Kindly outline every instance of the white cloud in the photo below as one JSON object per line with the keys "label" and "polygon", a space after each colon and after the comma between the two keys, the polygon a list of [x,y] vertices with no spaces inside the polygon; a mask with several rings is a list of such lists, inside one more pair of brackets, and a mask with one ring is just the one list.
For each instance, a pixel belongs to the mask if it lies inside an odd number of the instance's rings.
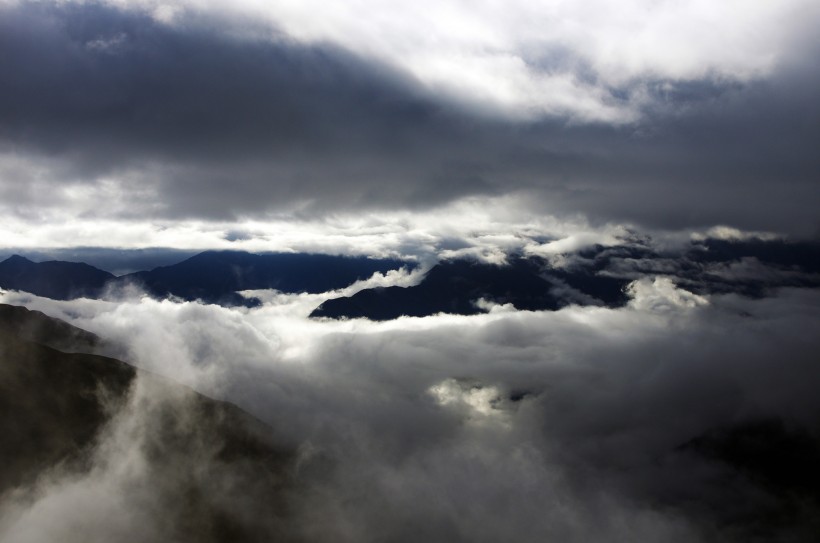
{"label": "white cloud", "polygon": [[[44,206],[39,210],[40,220],[17,216],[10,209],[0,217],[0,237],[8,248],[68,248],[82,246],[117,248],[165,247],[183,249],[231,249],[255,252],[274,251],[364,255],[377,257],[394,256],[418,259],[423,263],[439,258],[473,257],[483,261],[502,264],[510,252],[526,250],[533,254],[553,253],[557,250],[572,250],[596,243],[613,244],[629,232],[621,225],[592,226],[583,218],[560,219],[531,210],[526,195],[514,194],[502,197],[466,198],[445,206],[424,211],[390,211],[363,213],[338,213],[310,219],[285,214],[271,215],[267,218],[232,222],[186,220],[145,220],[138,217],[125,221],[100,209],[99,217],[83,212],[82,206],[99,199],[82,200],[79,193],[51,208]],[[107,196],[103,201],[134,202],[132,195],[127,192]],[[537,241],[545,238],[556,240],[541,247]]]}
{"label": "white cloud", "polygon": [[[319,542],[400,538],[406,525],[429,527],[431,536],[472,540],[555,538],[565,541],[611,541],[614,535],[646,541],[699,541],[698,522],[685,507],[661,512],[652,505],[669,494],[653,489],[659,486],[695,496],[738,507],[736,489],[710,486],[702,477],[714,466],[680,477],[677,465],[658,462],[685,441],[706,430],[752,416],[784,416],[813,426],[818,412],[816,361],[819,293],[809,290],[783,290],[774,298],[753,300],[731,296],[711,297],[708,304],[662,280],[635,283],[633,303],[624,308],[570,307],[554,312],[507,311],[473,316],[444,315],[384,322],[307,320],[299,303],[280,302],[249,310],[135,298],[117,303],[87,300],[61,302],[6,292],[0,301],[25,304],[125,344],[134,363],[238,404],[271,425],[284,440],[312,451],[299,466],[303,494],[294,504],[295,522]],[[89,509],[64,507],[48,513],[59,529],[67,528]],[[56,489],[111,489],[124,500],[120,509],[145,507],[118,486],[69,486]],[[16,529],[32,528],[35,516],[19,514]],[[51,494],[45,492],[31,511],[44,512]],[[108,511],[119,510],[117,503],[107,503]]]}
{"label": "white cloud", "polygon": [[626,228],[613,226],[606,230],[594,232],[584,232],[574,233],[562,238],[542,244],[533,244],[526,247],[525,252],[529,254],[546,257],[554,257],[562,254],[575,252],[596,245],[600,245],[606,247],[621,244],[629,232]]}
{"label": "white cloud", "polygon": [[[529,118],[558,116],[581,122],[629,123],[638,119],[644,96],[638,84],[644,79],[676,82],[707,80],[744,81],[764,77],[788,57],[812,28],[805,22],[818,16],[817,4],[808,0],[711,2],[705,1],[633,0],[614,3],[603,0],[580,2],[557,0],[546,2],[446,1],[402,3],[366,0],[329,3],[312,0],[241,1],[228,3],[205,0],[188,0],[174,3],[138,0],[110,2],[143,9],[164,23],[184,24],[183,8],[213,14],[229,14],[236,22],[251,17],[257,26],[262,20],[271,25],[270,35],[277,37],[280,30],[290,39],[305,43],[332,43],[405,71],[432,91],[496,115]],[[631,91],[631,97],[625,101],[611,94],[613,88]],[[256,40],[260,36],[258,29],[251,32]]]}
{"label": "white cloud", "polygon": [[659,313],[669,312],[681,308],[693,308],[709,304],[707,298],[692,293],[677,287],[669,277],[657,277],[655,278],[642,278],[631,283],[628,288],[632,298],[629,304],[637,309]]}
{"label": "white cloud", "polygon": [[768,240],[773,240],[779,238],[776,234],[769,232],[754,232],[742,231],[736,228],[723,225],[719,225],[700,232],[695,232],[691,235],[691,239],[696,240],[700,240],[712,238],[730,241],[746,241],[751,239]]}

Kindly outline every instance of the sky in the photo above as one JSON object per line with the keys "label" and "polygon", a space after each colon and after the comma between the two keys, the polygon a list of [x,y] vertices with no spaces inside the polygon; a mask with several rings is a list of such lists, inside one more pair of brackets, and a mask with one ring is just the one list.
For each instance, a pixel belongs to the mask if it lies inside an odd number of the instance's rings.
{"label": "sky", "polygon": [[[0,289],[0,303],[24,305],[98,334],[119,347],[118,356],[139,368],[239,406],[266,424],[297,457],[288,531],[297,541],[525,541],[610,542],[815,541],[817,509],[802,509],[743,471],[685,449],[695,438],[756,421],[783,421],[782,438],[820,440],[817,357],[820,347],[820,276],[813,270],[750,256],[709,260],[708,240],[806,242],[776,247],[814,257],[820,232],[820,70],[820,3],[808,0],[706,2],[701,0],[543,1],[294,1],[138,0],[27,2],[0,0],[0,259],[13,253],[88,262],[118,274],[174,262],[208,248],[400,257],[422,265],[369,278],[340,291],[312,294],[253,292],[263,303],[254,309],[150,298],[134,288],[103,299],[56,300]],[[176,495],[143,445],[156,437],[162,412],[198,420],[169,390],[141,377],[92,452],[87,474],[49,472],[31,493],[0,498],[0,539],[16,543],[59,541],[173,540],[173,521],[156,509]],[[313,320],[307,316],[325,300],[372,287],[416,285],[435,260],[465,257],[503,266],[512,254],[538,257],[558,270],[586,270],[608,257],[605,273],[630,280],[624,307],[570,304],[556,311],[526,311],[484,301],[485,314],[371,320]],[[269,496],[259,488],[220,487],[202,475],[201,491],[242,506],[246,518],[265,519]],[[769,533],[756,522],[785,512],[788,522]],[[208,474],[216,460],[197,450],[198,474]],[[277,536],[263,521],[254,525],[259,541]],[[751,284],[778,286],[744,297],[741,286]]]}
{"label": "sky", "polygon": [[[330,235],[352,239],[368,228],[402,237],[468,235],[474,222],[492,222],[496,233],[512,234],[530,222],[581,223],[584,228],[632,227],[655,232],[703,231],[717,226],[805,238],[818,236],[818,92],[816,24],[820,11],[815,1],[792,0],[780,2],[564,2],[417,2],[405,7],[378,1],[343,2],[330,7],[309,2],[2,2],[0,72],[0,231],[6,248],[110,247],[241,248],[252,250],[304,250],[312,244],[294,238],[294,230],[313,240]],[[382,250],[361,239],[350,250],[358,253]],[[389,249],[401,253],[400,241]]]}

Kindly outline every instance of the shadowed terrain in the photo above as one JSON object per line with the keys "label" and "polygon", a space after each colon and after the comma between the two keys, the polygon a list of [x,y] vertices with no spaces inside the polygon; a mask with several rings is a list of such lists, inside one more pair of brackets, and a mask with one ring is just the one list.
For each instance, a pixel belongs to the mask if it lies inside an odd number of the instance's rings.
{"label": "shadowed terrain", "polygon": [[103,486],[124,477],[134,493],[150,487],[149,500],[154,503],[157,526],[139,540],[210,541],[256,541],[266,537],[286,537],[280,523],[288,510],[284,497],[289,486],[291,454],[276,443],[269,428],[232,404],[212,400],[176,383],[141,371],[119,360],[81,352],[63,352],[46,344],[81,350],[101,344],[101,340],[92,334],[25,308],[0,305],[0,436],[0,495],[6,503],[28,503],[37,497],[39,487],[78,484]]}
{"label": "shadowed terrain", "polygon": [[314,254],[256,254],[234,251],[206,251],[177,264],[157,268],[153,270],[125,275],[114,281],[113,285],[132,283],[144,288],[148,293],[160,298],[173,296],[188,300],[201,300],[222,305],[258,305],[258,300],[244,298],[235,292],[243,290],[274,289],[287,293],[318,293],[346,287],[353,283],[370,277],[376,272],[382,273],[402,267],[405,263],[397,260],[387,260]]}
{"label": "shadowed terrain", "polygon": [[419,285],[405,288],[393,287],[366,289],[350,296],[327,300],[312,313],[311,317],[346,318],[366,318],[377,321],[394,319],[403,315],[420,317],[443,313],[470,315],[485,312],[476,302],[480,299],[497,304],[511,304],[519,310],[555,310],[570,304],[621,307],[628,302],[626,286],[633,280],[648,276],[668,276],[677,284],[697,294],[735,293],[756,298],[767,296],[775,289],[783,287],[820,287],[820,244],[812,242],[787,242],[780,240],[729,241],[708,239],[693,242],[681,250],[661,252],[641,242],[607,247],[598,245],[562,255],[558,266],[543,257],[512,257],[503,266],[467,260],[442,261],[430,270]]}
{"label": "shadowed terrain", "polygon": [[199,300],[226,306],[244,306],[253,307],[259,304],[258,299],[247,299],[236,292],[241,290],[274,289],[287,293],[318,293],[346,287],[359,280],[367,279],[377,272],[383,273],[400,268],[408,263],[397,260],[311,254],[289,254],[281,253],[255,254],[237,251],[206,251],[175,264],[129,274],[118,277],[84,263],[53,261],[36,263],[16,254],[0,263],[0,288],[20,290],[48,298],[65,300],[83,297],[100,298],[108,291],[135,285],[157,298],[174,297],[189,301]]}
{"label": "shadowed terrain", "polygon": [[583,302],[617,307],[628,301],[624,289],[628,281],[610,277],[598,276],[587,270],[571,273],[543,269],[545,264],[538,259],[517,258],[506,265],[487,264],[468,260],[444,261],[432,268],[419,285],[408,287],[389,287],[363,290],[351,296],[328,300],[311,313],[311,317],[348,318],[362,317],[379,321],[394,319],[404,315],[418,317],[444,313],[471,315],[487,311],[475,302],[481,301],[498,304],[511,304],[518,310],[555,310],[579,299],[572,294],[584,296]]}
{"label": "shadowed terrain", "polygon": [[114,275],[84,263],[56,261],[51,261],[36,263],[18,255],[14,255],[0,263],[0,286],[7,289],[21,290],[49,298],[64,300],[85,297],[97,298],[101,295],[106,284],[115,278]]}

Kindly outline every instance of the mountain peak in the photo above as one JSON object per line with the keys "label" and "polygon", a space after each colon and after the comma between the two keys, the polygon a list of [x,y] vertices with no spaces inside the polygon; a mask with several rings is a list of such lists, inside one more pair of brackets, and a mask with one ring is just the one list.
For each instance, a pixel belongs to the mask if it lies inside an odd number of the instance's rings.
{"label": "mountain peak", "polygon": [[13,254],[2,262],[7,263],[20,263],[20,264],[24,263],[33,264],[34,262],[25,257],[17,254]]}
{"label": "mountain peak", "polygon": [[107,282],[113,279],[114,275],[84,263],[57,261],[50,261],[35,263],[19,255],[14,255],[0,263],[0,286],[5,289],[19,290],[46,297],[66,300],[81,297],[95,297],[99,295]]}

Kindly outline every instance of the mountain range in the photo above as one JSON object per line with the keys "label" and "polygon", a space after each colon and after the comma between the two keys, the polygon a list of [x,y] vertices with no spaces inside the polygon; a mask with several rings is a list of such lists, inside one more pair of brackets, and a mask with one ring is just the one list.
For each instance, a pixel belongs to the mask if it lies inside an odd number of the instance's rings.
{"label": "mountain range", "polygon": [[[639,278],[665,276],[683,288],[698,294],[736,293],[757,298],[778,287],[820,287],[820,244],[813,242],[787,242],[780,240],[737,240],[699,239],[677,251],[663,253],[639,242],[611,247],[595,245],[561,257],[560,262],[533,255],[512,254],[502,266],[470,258],[443,260],[432,266],[416,285],[405,287],[394,286],[363,289],[349,296],[328,299],[310,314],[317,318],[365,318],[385,321],[405,315],[419,317],[442,313],[469,315],[485,312],[493,304],[509,304],[519,310],[555,310],[571,304],[621,307],[629,301],[626,285]],[[172,298],[231,306],[257,307],[259,299],[240,295],[238,291],[272,289],[287,293],[322,293],[344,288],[373,275],[416,265],[402,260],[292,253],[253,254],[239,251],[205,251],[176,264],[118,276],[82,263],[55,261],[36,263],[16,254],[0,263],[0,288],[21,290],[53,299],[101,298],[134,285],[155,298]]]}
{"label": "mountain range", "polygon": [[628,299],[624,289],[628,281],[581,272],[573,274],[556,270],[547,270],[544,262],[533,258],[515,258],[502,266],[469,260],[443,261],[433,267],[418,285],[409,287],[390,287],[362,290],[352,296],[330,299],[311,313],[311,317],[348,318],[364,317],[373,320],[390,320],[404,315],[420,317],[441,313],[469,315],[486,312],[486,307],[479,300],[493,304],[510,304],[520,310],[555,310],[572,301],[582,300],[587,303],[617,307],[624,304]]}
{"label": "mountain range", "polygon": [[45,297],[64,300],[85,297],[95,298],[101,295],[107,284],[116,279],[115,275],[84,263],[80,263],[60,261],[49,261],[37,263],[18,255],[14,255],[0,263],[0,287],[7,289],[21,290]]}
{"label": "mountain range", "polygon": [[117,277],[112,274],[83,263],[52,261],[36,263],[16,254],[0,263],[0,288],[22,290],[40,296],[64,300],[82,297],[100,298],[108,291],[115,291],[133,284],[156,298],[174,297],[190,301],[197,300],[229,306],[258,306],[258,300],[241,296],[237,292],[242,290],[275,289],[287,293],[318,293],[346,287],[359,280],[368,278],[377,272],[385,273],[409,264],[399,260],[310,254],[282,253],[255,254],[235,251],[205,251],[176,264],[133,273]]}

